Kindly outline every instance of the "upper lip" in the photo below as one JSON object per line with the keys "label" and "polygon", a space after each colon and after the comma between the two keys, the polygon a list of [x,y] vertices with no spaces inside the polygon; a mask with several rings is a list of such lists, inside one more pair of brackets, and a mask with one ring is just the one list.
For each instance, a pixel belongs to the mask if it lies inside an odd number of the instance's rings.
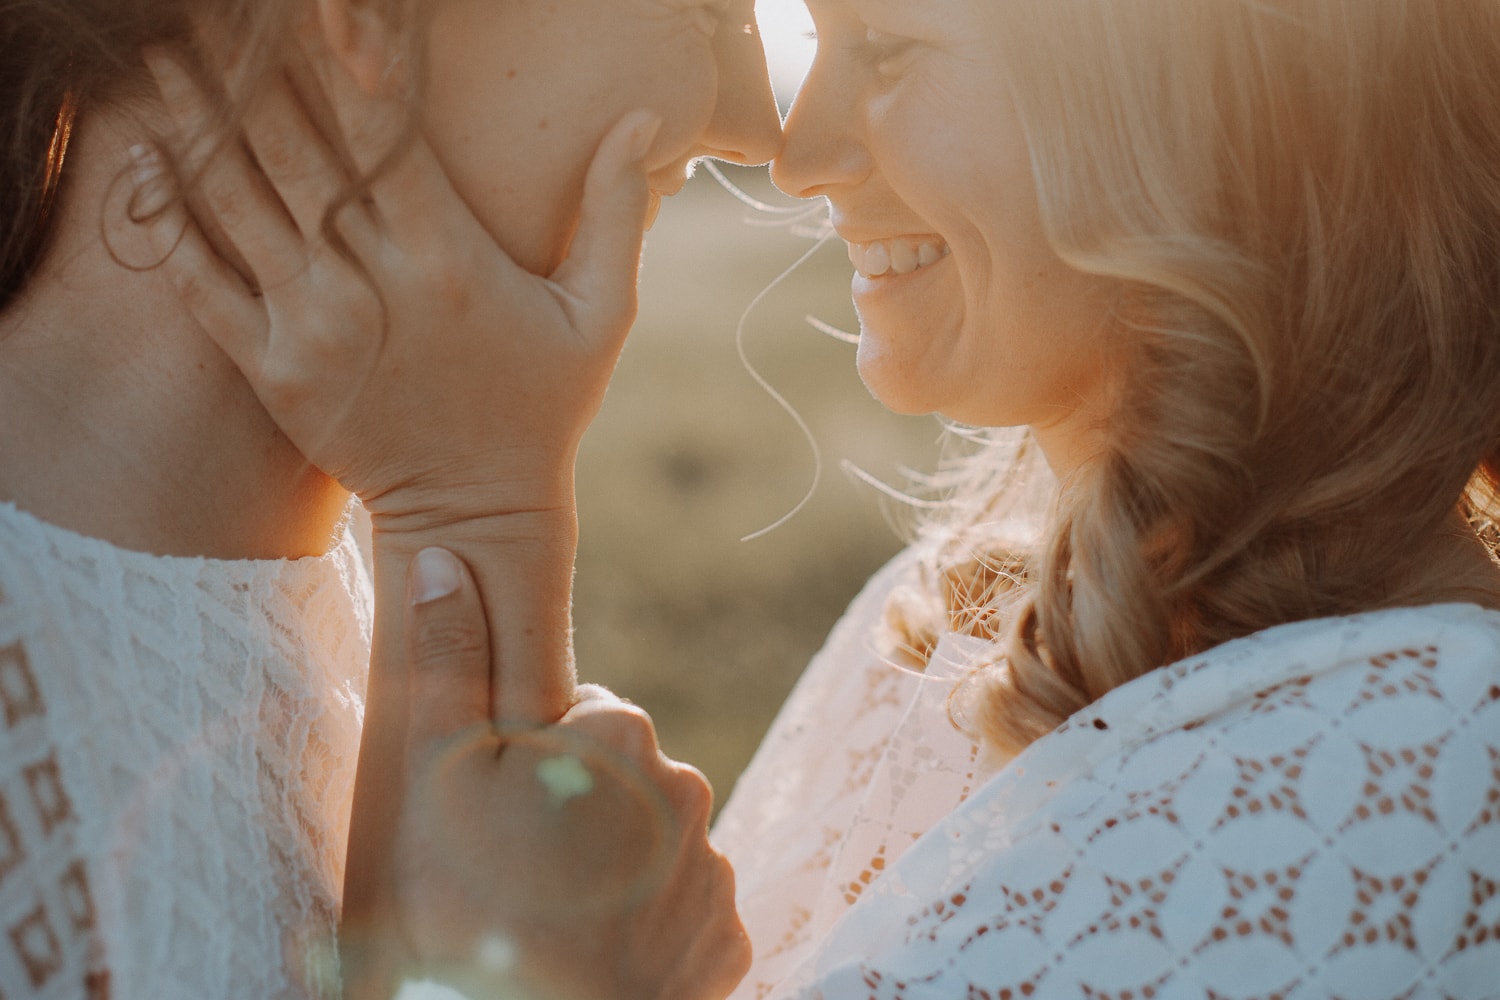
{"label": "upper lip", "polygon": [[933,241],[948,242],[941,235],[930,231],[903,231],[899,229],[876,230],[870,227],[851,224],[834,216],[832,220],[833,227],[838,236],[847,243],[856,244],[866,244],[892,240]]}
{"label": "upper lip", "polygon": [[847,243],[854,245],[866,245],[904,240],[916,243],[924,242],[946,244],[946,240],[934,233],[902,233],[882,235],[846,234],[839,230],[839,236]]}

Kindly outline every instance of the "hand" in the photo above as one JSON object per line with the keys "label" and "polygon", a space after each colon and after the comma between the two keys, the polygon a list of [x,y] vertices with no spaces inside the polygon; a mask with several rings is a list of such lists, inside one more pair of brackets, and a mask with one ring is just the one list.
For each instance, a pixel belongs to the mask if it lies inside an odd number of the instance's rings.
{"label": "hand", "polygon": [[[461,563],[443,550],[431,549],[414,563],[407,622],[412,708],[407,747],[410,792],[397,835],[395,889],[399,913],[384,934],[345,927],[346,966],[356,981],[377,955],[395,980],[432,977],[475,997],[520,995],[545,1000],[609,999],[700,1000],[725,996],[748,969],[749,947],[733,906],[733,872],[706,840],[711,793],[701,773],[661,756],[647,715],[595,687],[556,725],[501,739],[489,723],[486,633],[474,583]],[[380,994],[379,987],[351,990],[350,996]]]}
{"label": "hand", "polygon": [[[362,498],[380,528],[419,530],[508,513],[571,508],[572,467],[578,440],[597,410],[635,310],[637,266],[649,199],[642,161],[661,121],[648,111],[630,114],[603,138],[587,176],[581,220],[568,260],[549,277],[532,276],[510,261],[458,196],[419,134],[407,134],[405,101],[366,93],[328,54],[316,50],[265,85],[243,120],[243,143],[178,142],[173,154],[178,173],[193,181],[193,211],[231,246],[247,276],[224,260],[173,193],[164,169],[145,151],[137,171],[146,226],[188,308],[240,368],[277,424],[309,460]],[[165,55],[148,55],[167,108],[183,137],[211,135],[213,108],[186,72]],[[350,171],[372,178],[367,197],[350,200],[331,217],[338,248],[323,233],[326,212],[350,186]],[[304,109],[329,104],[348,154],[341,158]],[[307,67],[315,67],[321,80],[309,84]]]}

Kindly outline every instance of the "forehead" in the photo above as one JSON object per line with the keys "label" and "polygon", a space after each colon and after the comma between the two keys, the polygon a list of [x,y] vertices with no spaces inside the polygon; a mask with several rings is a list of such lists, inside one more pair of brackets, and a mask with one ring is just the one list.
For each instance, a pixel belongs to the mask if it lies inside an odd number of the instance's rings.
{"label": "forehead", "polygon": [[960,30],[971,30],[987,12],[992,12],[1000,0],[804,0],[805,5],[814,18],[821,19],[845,16],[920,25],[929,30],[948,28]]}

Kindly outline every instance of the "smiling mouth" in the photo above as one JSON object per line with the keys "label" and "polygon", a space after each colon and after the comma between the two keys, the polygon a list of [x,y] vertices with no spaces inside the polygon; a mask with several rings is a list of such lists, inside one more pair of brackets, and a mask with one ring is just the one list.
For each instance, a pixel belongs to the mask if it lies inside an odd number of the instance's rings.
{"label": "smiling mouth", "polygon": [[848,247],[849,259],[859,274],[866,278],[892,277],[909,274],[938,262],[951,253],[948,243],[937,237],[897,238],[864,243],[849,242]]}

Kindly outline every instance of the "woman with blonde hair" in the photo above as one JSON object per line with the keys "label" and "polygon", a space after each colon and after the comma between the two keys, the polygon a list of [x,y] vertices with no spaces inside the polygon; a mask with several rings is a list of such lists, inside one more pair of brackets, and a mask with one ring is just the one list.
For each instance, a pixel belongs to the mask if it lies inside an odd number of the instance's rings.
{"label": "woman with blonde hair", "polygon": [[[867,587],[800,682],[719,820],[714,839],[733,861],[756,960],[738,995],[843,998],[1494,996],[1500,970],[1500,574],[1494,555],[1500,452],[1500,252],[1500,7],[1487,0],[1060,0],[1049,2],[810,0],[820,51],[789,117],[772,177],[791,194],[825,198],[854,263],[860,375],[884,404],[982,427],[944,517]],[[200,304],[264,325],[244,291],[222,282]],[[253,370],[264,353],[252,343],[240,363]]]}
{"label": "woman with blonde hair", "polygon": [[[822,996],[1493,996],[1500,970],[1494,923],[1500,790],[1500,575],[1494,559],[1500,420],[1500,137],[1487,112],[1500,97],[1500,8],[1493,3],[1329,0],[885,4],[874,0],[811,0],[821,45],[772,173],[787,192],[825,196],[856,261],[861,375],[886,404],[986,427],[1028,425],[1031,450],[1056,474],[1053,488],[997,433],[973,460],[946,516],[861,599],[804,679],[721,817],[715,838],[735,863],[757,960],[743,993],[810,980]],[[936,260],[925,267],[898,266],[904,245]],[[975,753],[943,723],[949,711],[977,742]],[[1015,496],[1047,489],[1029,522]],[[896,674],[890,659],[926,668],[923,677]]]}

